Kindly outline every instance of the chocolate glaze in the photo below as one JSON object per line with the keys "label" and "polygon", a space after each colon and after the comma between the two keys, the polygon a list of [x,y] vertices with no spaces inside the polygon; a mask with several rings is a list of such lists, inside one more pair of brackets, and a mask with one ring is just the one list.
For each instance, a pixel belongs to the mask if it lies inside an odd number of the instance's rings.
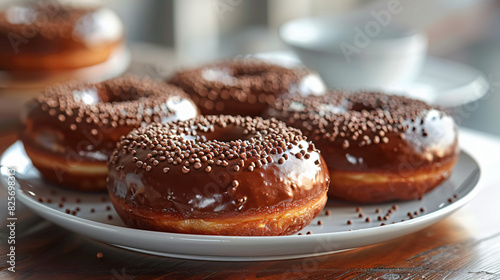
{"label": "chocolate glaze", "polygon": [[404,97],[386,95],[381,93],[359,92],[348,94],[338,91],[334,91],[320,97],[313,96],[304,98],[298,97],[288,97],[277,100],[267,114],[287,122],[288,125],[301,129],[306,136],[315,143],[322,153],[331,172],[340,171],[387,172],[399,174],[413,170],[429,170],[454,161],[458,155],[457,134],[457,128],[452,118],[446,112],[419,101]]}
{"label": "chocolate glaze", "polygon": [[83,161],[98,162],[106,162],[120,138],[134,128],[156,121],[163,122],[180,119],[184,120],[197,116],[197,109],[187,95],[179,89],[159,82],[133,77],[117,78],[95,84],[79,82],[70,82],[47,88],[43,93],[27,104],[23,116],[23,125],[20,135],[21,140],[32,148],[46,153],[79,159]]}
{"label": "chocolate glaze", "polygon": [[43,1],[37,4],[15,5],[9,6],[0,12],[0,69],[11,70],[64,70],[84,67],[97,64],[106,60],[115,49],[123,43],[123,27],[121,22],[114,12],[108,9],[100,7],[77,7],[65,6],[55,1]]}
{"label": "chocolate glaze", "polygon": [[325,195],[329,184],[329,175],[325,163],[316,148],[302,136],[301,132],[273,119],[265,120],[259,118],[223,116],[200,116],[188,121],[179,121],[167,124],[154,124],[134,130],[122,139],[114,152],[109,164],[108,189],[110,193],[134,205],[189,218],[218,217],[256,213],[293,205],[298,205]]}
{"label": "chocolate glaze", "polygon": [[268,106],[279,96],[286,93],[297,95],[319,95],[325,93],[325,87],[318,75],[310,70],[303,68],[287,68],[255,59],[235,59],[216,63],[193,69],[181,71],[169,79],[168,82],[180,87],[191,96],[203,115],[218,114],[260,116]]}

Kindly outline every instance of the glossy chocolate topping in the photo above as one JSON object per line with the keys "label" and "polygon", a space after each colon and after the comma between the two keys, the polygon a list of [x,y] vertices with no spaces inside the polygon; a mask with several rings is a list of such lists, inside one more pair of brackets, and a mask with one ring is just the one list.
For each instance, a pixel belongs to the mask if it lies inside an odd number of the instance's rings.
{"label": "glossy chocolate topping", "polygon": [[333,91],[324,96],[298,97],[281,98],[274,103],[267,114],[282,120],[291,126],[301,129],[305,135],[317,145],[331,170],[375,172],[382,171],[399,173],[418,168],[432,168],[433,164],[447,163],[457,155],[458,151],[456,125],[452,118],[445,112],[439,109],[428,105],[423,102],[400,96],[393,96],[380,93],[360,92],[349,94],[338,91]]}
{"label": "glossy chocolate topping", "polygon": [[305,68],[287,68],[255,59],[234,59],[227,61],[221,62],[194,69],[182,71],[173,76],[168,82],[180,87],[187,92],[198,106],[203,114],[219,114],[260,116],[267,107],[279,96],[286,93],[302,95],[317,95],[324,94],[325,87],[318,75]]}
{"label": "glossy chocolate topping", "polygon": [[300,131],[274,119],[265,120],[260,117],[221,116],[200,116],[194,119],[164,124],[154,124],[134,130],[121,140],[109,162],[108,191],[134,205],[146,207],[184,217],[217,217],[255,213],[304,202],[325,195],[329,184],[329,175],[323,159],[312,143],[307,142]]}
{"label": "glossy chocolate topping", "polygon": [[[56,65],[62,69],[78,68],[96,64],[106,60],[112,49],[121,44],[124,36],[122,23],[115,13],[108,9],[96,7],[73,7],[63,5],[56,1],[41,1],[37,4],[15,5],[9,6],[0,12],[0,69],[13,70],[46,70],[54,66],[50,59],[55,55],[64,55],[68,61],[59,61]],[[86,54],[90,50],[95,50],[92,55]],[[79,57],[83,57],[85,61],[77,61]]]}
{"label": "glossy chocolate topping", "polygon": [[109,80],[95,84],[79,82],[69,82],[48,88],[40,95],[28,103],[23,118],[23,129],[19,136],[27,144],[32,144],[32,148],[60,155],[69,155],[91,161],[107,161],[120,138],[134,128],[153,122],[165,122],[175,120],[184,120],[197,116],[197,109],[187,95],[179,89],[160,82],[132,77],[123,77]]}

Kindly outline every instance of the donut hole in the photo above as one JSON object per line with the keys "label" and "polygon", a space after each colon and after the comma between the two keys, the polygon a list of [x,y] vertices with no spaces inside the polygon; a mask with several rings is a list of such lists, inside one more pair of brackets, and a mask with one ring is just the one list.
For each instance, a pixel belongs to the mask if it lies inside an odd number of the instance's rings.
{"label": "donut hole", "polygon": [[95,87],[80,89],[73,90],[73,99],[78,102],[82,102],[85,104],[111,103],[133,101],[138,100],[147,96],[148,95],[146,91],[140,91],[134,87],[130,87],[124,88],[120,87],[118,88],[112,89],[107,85],[103,86]]}
{"label": "donut hole", "polygon": [[229,125],[225,127],[216,127],[214,131],[203,132],[199,133],[200,136],[203,142],[212,141],[225,142],[229,142],[239,140],[247,140],[257,135],[246,132],[245,128],[238,126],[233,125]]}
{"label": "donut hole", "polygon": [[133,86],[114,87],[113,85],[104,84],[104,87],[99,88],[98,93],[103,103],[104,102],[120,102],[133,101],[138,100],[142,98],[147,97],[148,91],[141,90]]}
{"label": "donut hole", "polygon": [[[367,92],[353,97],[348,98],[348,102],[350,103],[349,108],[351,110],[360,112],[363,111],[374,111],[379,109],[386,110],[391,110],[390,108],[396,106],[398,104],[391,104],[391,102],[386,95],[376,94],[372,94]],[[403,103],[402,105],[404,105],[404,101]]]}
{"label": "donut hole", "polygon": [[260,77],[268,73],[273,71],[273,69],[261,67],[210,67],[202,70],[201,75],[205,80],[210,81],[217,81],[230,84],[235,82],[234,78],[235,79],[255,78]]}
{"label": "donut hole", "polygon": [[254,77],[259,77],[265,75],[265,74],[270,72],[269,65],[267,68],[255,67],[245,67],[237,68],[233,69],[233,73],[232,74],[235,78]]}
{"label": "donut hole", "polygon": [[372,111],[378,108],[380,108],[380,106],[376,106],[379,104],[374,104],[367,102],[358,102],[356,103],[352,103],[350,110],[361,112],[364,111]]}

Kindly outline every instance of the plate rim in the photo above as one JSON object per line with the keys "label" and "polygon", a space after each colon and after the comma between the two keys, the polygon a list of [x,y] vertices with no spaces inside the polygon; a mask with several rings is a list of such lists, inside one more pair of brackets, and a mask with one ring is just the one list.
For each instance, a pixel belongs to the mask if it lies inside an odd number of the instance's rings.
{"label": "plate rim", "polygon": [[[194,247],[212,242],[220,246],[254,246],[256,241],[259,246],[273,245],[282,246],[298,240],[307,247],[313,248],[321,242],[333,237],[335,240],[354,239],[370,236],[375,232],[379,240],[362,245],[339,249],[325,250],[318,252],[308,252],[301,254],[284,254],[274,255],[264,254],[239,256],[232,254],[227,254],[224,250],[213,251],[211,255],[184,253],[175,251],[160,251],[161,255],[170,255],[181,258],[203,260],[250,261],[288,259],[322,255],[335,252],[340,250],[357,248],[379,243],[393,239],[393,237],[384,238],[391,230],[408,231],[398,237],[420,230],[436,222],[453,213],[473,199],[482,188],[481,179],[481,167],[477,160],[462,148],[460,156],[468,157],[475,164],[475,170],[463,182],[467,182],[473,174],[475,183],[467,193],[452,203],[425,215],[393,224],[389,224],[382,227],[379,226],[348,231],[321,233],[309,235],[267,236],[233,236],[203,235],[160,232],[131,228],[103,223],[76,216],[69,215],[38,202],[20,189],[20,185],[16,183],[16,199],[36,214],[70,231],[81,234],[92,239],[112,245],[127,249],[131,247],[129,243],[123,243],[124,238],[133,235],[141,235],[143,239],[152,238],[163,238],[180,242],[189,242],[190,246]],[[7,148],[0,156],[0,182],[6,187],[5,181],[7,176],[3,170],[7,165],[3,164],[6,154],[10,153],[19,146],[23,148],[20,139]],[[107,240],[110,238],[100,238],[95,236],[104,233],[117,234],[115,241]],[[82,229],[94,228],[98,230],[92,234],[85,234],[78,231],[75,227]],[[149,250],[140,246],[132,248],[145,253],[155,254],[155,251]]]}
{"label": "plate rim", "polygon": [[[461,74],[467,72],[470,76],[474,75],[476,77],[467,83],[463,83],[451,89],[446,90],[444,94],[436,95],[432,101],[434,105],[450,108],[460,106],[480,99],[486,95],[490,88],[490,84],[484,73],[478,69],[465,63],[437,56],[427,56],[422,71],[413,83],[418,83],[420,79],[426,76],[435,76],[439,78],[442,77],[448,78],[456,75],[449,74],[445,71],[438,71],[430,68],[439,68],[439,70],[443,69],[445,67],[449,69],[460,69]],[[457,94],[460,98],[460,101],[456,101]],[[409,93],[409,97],[413,97],[415,96]],[[467,94],[474,91],[474,94]],[[483,87],[480,89],[477,87]]]}

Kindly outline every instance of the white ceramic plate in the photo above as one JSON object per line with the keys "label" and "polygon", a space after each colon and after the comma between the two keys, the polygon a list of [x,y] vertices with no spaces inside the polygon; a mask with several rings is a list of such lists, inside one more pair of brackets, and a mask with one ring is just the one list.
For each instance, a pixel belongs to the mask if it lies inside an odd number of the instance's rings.
{"label": "white ceramic plate", "polygon": [[431,104],[444,107],[454,107],[463,105],[477,100],[484,96],[488,91],[490,86],[486,77],[478,70],[468,65],[450,60],[434,57],[428,57],[420,75],[414,83],[404,88],[398,89],[394,89],[394,92],[402,92],[411,97],[422,100]]}
{"label": "white ceramic plate", "polygon": [[[482,72],[465,64],[441,58],[429,56],[426,60],[421,73],[413,83],[407,86],[398,88],[383,88],[381,89],[396,94],[403,95],[422,100],[430,104],[443,107],[453,107],[460,106],[479,99],[485,95],[489,89],[489,82]],[[293,52],[270,52],[254,54],[253,56],[286,66],[294,66],[302,64],[299,59]]]}
{"label": "white ceramic plate", "polygon": [[[417,231],[444,218],[471,200],[479,192],[478,183],[480,172],[477,162],[463,151],[451,178],[419,200],[404,202],[367,205],[357,205],[335,201],[329,201],[326,208],[332,212],[328,217],[324,211],[302,230],[300,235],[269,237],[209,236],[157,232],[127,228],[117,215],[105,193],[96,193],[90,194],[71,191],[53,186],[41,180],[38,172],[33,166],[19,141],[8,148],[0,159],[2,184],[6,187],[9,173],[7,166],[17,170],[20,183],[17,187],[16,200],[46,219],[67,229],[106,243],[136,251],[158,255],[190,259],[232,261],[250,261],[288,259],[319,255],[379,243]],[[378,221],[377,216],[383,216],[396,203],[399,208],[392,213],[388,221]],[[365,217],[359,218],[355,206],[361,206]],[[409,219],[408,212],[418,212],[413,219]],[[70,212],[76,211],[76,215],[66,213],[66,209]],[[371,222],[365,222],[366,217],[370,217]],[[381,213],[376,213],[376,208],[380,208]],[[351,220],[352,224],[348,225],[346,220]],[[308,230],[314,234],[307,235]],[[318,221],[322,221],[322,225],[318,225]],[[382,222],[388,225],[381,226]]]}

